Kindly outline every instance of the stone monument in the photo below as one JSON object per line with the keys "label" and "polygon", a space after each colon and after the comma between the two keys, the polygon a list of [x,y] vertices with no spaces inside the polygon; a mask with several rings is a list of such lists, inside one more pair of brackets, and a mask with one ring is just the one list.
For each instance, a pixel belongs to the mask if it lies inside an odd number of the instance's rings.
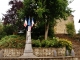
{"label": "stone monument", "polygon": [[28,16],[30,17],[26,18],[25,19],[24,25],[26,29],[26,42],[24,52],[22,56],[20,57],[36,57],[33,53],[33,51],[31,41],[31,28],[32,28],[34,24],[33,17]]}

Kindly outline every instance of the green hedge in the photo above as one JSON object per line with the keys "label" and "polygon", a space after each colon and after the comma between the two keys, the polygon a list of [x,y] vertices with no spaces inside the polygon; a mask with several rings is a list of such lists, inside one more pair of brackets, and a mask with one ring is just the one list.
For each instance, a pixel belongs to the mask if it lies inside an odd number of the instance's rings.
{"label": "green hedge", "polygon": [[[32,40],[32,46],[35,47],[53,47],[57,48],[61,47],[65,47],[69,50],[73,49],[72,48],[72,44],[71,41],[70,41],[66,39],[61,39],[54,37],[53,39],[45,40]],[[17,35],[9,35],[11,36],[6,36],[1,39],[0,42],[0,48],[24,48],[25,46],[25,39],[26,41],[25,37]]]}
{"label": "green hedge", "polygon": [[13,35],[9,35],[11,36],[6,36],[1,39],[0,42],[0,48],[24,48],[25,43],[23,42],[25,42],[25,38],[23,36]]}
{"label": "green hedge", "polygon": [[55,37],[51,40],[41,40],[43,41],[37,40],[32,40],[32,43],[33,47],[56,47],[54,48],[66,47],[66,49],[71,50],[72,49],[72,45],[71,41],[70,41],[66,39],[62,39],[56,38]]}

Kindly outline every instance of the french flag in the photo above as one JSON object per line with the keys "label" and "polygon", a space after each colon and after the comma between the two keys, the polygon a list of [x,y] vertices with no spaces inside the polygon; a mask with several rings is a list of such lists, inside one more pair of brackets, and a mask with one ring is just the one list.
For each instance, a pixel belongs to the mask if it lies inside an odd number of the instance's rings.
{"label": "french flag", "polygon": [[29,26],[33,26],[34,25],[34,21],[33,16],[31,22],[30,21],[30,16],[27,23],[27,19],[25,18],[24,26],[26,27],[28,25]]}
{"label": "french flag", "polygon": [[28,26],[27,25],[27,21],[25,17],[24,27]]}
{"label": "french flag", "polygon": [[34,20],[32,16],[32,27],[34,24]]}

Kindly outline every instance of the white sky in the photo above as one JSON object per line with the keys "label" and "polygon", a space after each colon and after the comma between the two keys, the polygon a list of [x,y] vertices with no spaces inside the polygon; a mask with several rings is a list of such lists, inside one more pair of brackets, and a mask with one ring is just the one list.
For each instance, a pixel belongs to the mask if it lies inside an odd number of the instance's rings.
{"label": "white sky", "polygon": [[[75,0],[68,6],[72,8],[72,10],[75,10],[75,12],[71,14],[75,15],[74,16],[74,23],[76,31],[77,33],[80,28],[80,23],[78,23],[78,22],[80,18],[80,0]],[[6,12],[10,7],[8,4],[10,0],[0,0],[0,18],[2,18],[2,14],[5,14]]]}
{"label": "white sky", "polygon": [[2,14],[5,14],[6,12],[10,7],[8,4],[8,2],[11,0],[0,0],[0,20],[2,18]]}
{"label": "white sky", "polygon": [[70,4],[69,5],[70,8],[71,6],[72,10],[75,10],[75,12],[71,14],[75,15],[74,16],[74,23],[76,31],[76,33],[79,31],[80,27],[80,23],[78,23],[78,22],[80,18],[80,0],[75,0]]}

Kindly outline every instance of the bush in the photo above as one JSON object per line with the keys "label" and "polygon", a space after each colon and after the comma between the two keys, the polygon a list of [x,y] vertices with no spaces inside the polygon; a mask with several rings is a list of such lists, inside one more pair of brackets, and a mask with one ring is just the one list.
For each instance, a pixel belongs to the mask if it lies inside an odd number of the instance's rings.
{"label": "bush", "polygon": [[40,40],[32,40],[32,46],[35,47],[41,47],[41,45]]}
{"label": "bush", "polygon": [[49,47],[50,45],[50,44],[49,40],[42,40],[41,45],[43,47]]}
{"label": "bush", "polygon": [[1,39],[0,42],[0,48],[24,48],[25,44],[25,38],[23,36],[13,35],[9,35],[11,36],[6,36]]}
{"label": "bush", "polygon": [[58,39],[54,37],[53,39],[49,40],[42,40],[41,45],[41,47],[54,47],[55,44],[56,46]]}
{"label": "bush", "polygon": [[1,39],[1,38],[5,36],[6,34],[5,30],[4,32],[3,29],[3,25],[0,24],[0,41]]}
{"label": "bush", "polygon": [[59,47],[66,47],[67,50],[71,50],[72,49],[72,45],[71,41],[70,41],[66,39],[59,39],[58,44]]}
{"label": "bush", "polygon": [[67,24],[66,25],[67,32],[70,36],[74,36],[75,35],[75,31],[74,24],[73,23],[69,23]]}
{"label": "bush", "polygon": [[[65,39],[61,39],[54,37],[53,39],[45,40],[39,41],[41,40],[32,40],[32,46],[35,47],[55,47],[56,48],[65,47],[69,50],[73,49],[72,48],[72,44],[71,41],[69,41]],[[17,35],[9,35],[11,36],[6,36],[1,39],[0,42],[0,48],[24,48],[25,46],[25,39],[26,41],[25,37]]]}
{"label": "bush", "polygon": [[7,35],[12,35],[14,31],[14,29],[12,25],[4,25],[3,27],[3,31],[6,32]]}
{"label": "bush", "polygon": [[56,47],[54,48],[66,47],[67,50],[71,50],[72,49],[72,45],[71,41],[70,41],[66,39],[60,39],[55,37],[51,40],[42,40],[40,43],[40,40],[33,40],[32,45],[34,47]]}

